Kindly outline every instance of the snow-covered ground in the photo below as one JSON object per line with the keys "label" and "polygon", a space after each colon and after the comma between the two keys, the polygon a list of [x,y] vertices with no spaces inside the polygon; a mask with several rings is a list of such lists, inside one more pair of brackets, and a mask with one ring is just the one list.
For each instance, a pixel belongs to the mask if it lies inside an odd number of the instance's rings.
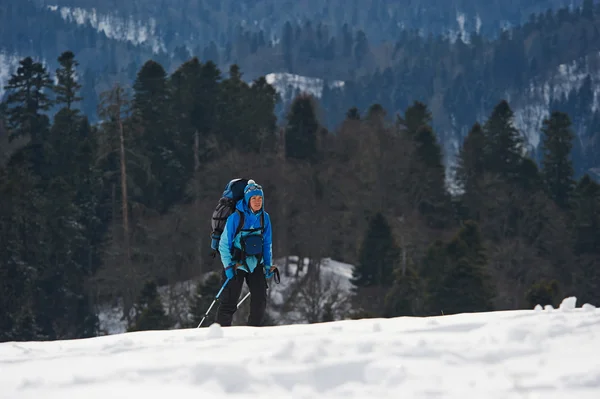
{"label": "snow-covered ground", "polygon": [[575,298],[566,298],[559,309],[541,309],[467,314],[422,318],[373,319],[257,328],[247,327],[222,328],[215,324],[208,328],[128,333],[73,341],[0,343],[0,399],[131,398],[199,397],[208,398],[407,398],[545,398],[600,398],[600,311],[589,304],[575,309]]}

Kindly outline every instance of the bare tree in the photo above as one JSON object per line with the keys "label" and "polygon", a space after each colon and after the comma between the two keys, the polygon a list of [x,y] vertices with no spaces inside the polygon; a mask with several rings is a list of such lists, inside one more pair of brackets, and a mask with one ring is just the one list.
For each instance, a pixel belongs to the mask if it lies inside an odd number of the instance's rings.
{"label": "bare tree", "polygon": [[342,279],[327,268],[327,264],[320,261],[315,261],[313,267],[307,268],[305,273],[286,289],[282,306],[279,309],[281,316],[280,322],[284,324],[301,323],[316,323],[343,319],[350,311],[350,294],[344,289]]}

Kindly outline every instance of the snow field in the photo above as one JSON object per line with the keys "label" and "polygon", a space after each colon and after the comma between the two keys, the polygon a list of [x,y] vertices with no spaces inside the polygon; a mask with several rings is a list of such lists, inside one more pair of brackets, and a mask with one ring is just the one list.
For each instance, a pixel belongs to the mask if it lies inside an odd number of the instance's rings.
{"label": "snow field", "polygon": [[282,398],[400,398],[466,398],[600,398],[600,311],[589,304],[575,309],[575,298],[567,298],[559,309],[542,309],[466,314],[425,318],[406,318],[350,320],[308,325],[291,325],[259,328],[245,327],[223,328],[217,325],[204,329],[137,332],[71,341],[8,343],[0,344],[0,398],[20,399],[31,398],[129,398],[133,397],[158,398],[192,395],[214,398],[228,397],[243,398],[277,397]]}

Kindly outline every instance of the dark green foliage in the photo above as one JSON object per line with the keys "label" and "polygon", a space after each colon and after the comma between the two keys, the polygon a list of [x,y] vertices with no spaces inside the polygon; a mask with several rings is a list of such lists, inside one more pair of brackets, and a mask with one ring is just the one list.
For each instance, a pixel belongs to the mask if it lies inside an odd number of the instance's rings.
{"label": "dark green foliage", "polygon": [[128,328],[129,332],[135,331],[158,330],[164,330],[171,327],[171,322],[165,311],[155,283],[150,281],[146,283],[139,295],[135,307],[136,317],[133,325]]}
{"label": "dark green foliage", "polygon": [[585,175],[580,180],[575,188],[574,215],[574,241],[575,239],[574,249],[576,254],[600,254],[600,184],[592,180],[589,175]]}
{"label": "dark green foliage", "polygon": [[495,108],[483,127],[485,138],[485,148],[486,170],[500,175],[506,179],[513,179],[517,174],[522,158],[523,139],[518,130],[514,127],[513,112],[507,101],[503,100],[495,106]]}
{"label": "dark green foliage", "polygon": [[575,183],[573,178],[574,172],[570,157],[574,135],[571,129],[571,122],[569,116],[563,112],[555,111],[551,115],[549,119],[544,120],[542,131],[544,135],[542,144],[543,154],[542,164],[543,166],[543,179],[550,198],[560,207],[564,209],[569,207]]}
{"label": "dark green foliage", "polygon": [[408,268],[403,276],[400,269],[396,269],[396,278],[394,284],[387,293],[385,300],[385,317],[414,316],[419,316],[423,314],[424,308],[423,309],[425,295],[424,294],[425,286],[420,277],[413,268]]}
{"label": "dark green foliage", "polygon": [[359,263],[353,271],[352,283],[359,287],[382,286],[390,286],[393,282],[393,271],[398,261],[398,257],[399,251],[394,241],[389,224],[382,214],[378,213],[372,218],[362,241],[359,256]]}
{"label": "dark green foliage", "polygon": [[407,131],[410,136],[416,136],[420,128],[424,126],[430,126],[432,121],[432,117],[431,113],[426,104],[419,101],[415,101],[411,106],[406,109],[404,118],[399,120],[400,123],[404,125]]}
{"label": "dark green foliage", "polygon": [[[196,292],[190,309],[191,321],[190,327],[197,327],[204,316],[210,305],[215,298],[222,285],[220,274],[216,272],[213,272],[208,275],[204,281],[200,282],[197,286]],[[209,314],[204,321],[202,327],[207,327],[214,323],[216,316],[216,311],[219,303],[215,303]]]}
{"label": "dark green foliage", "polygon": [[442,162],[442,152],[436,136],[429,125],[423,123],[417,130],[413,139],[415,144],[416,165],[414,165],[415,171],[421,177],[418,182],[422,189],[423,194],[417,206],[421,214],[426,220],[428,225],[434,228],[443,228],[448,226],[451,222],[453,217],[450,205],[450,197],[446,189],[445,178],[445,169]]}
{"label": "dark green foliage", "polygon": [[526,300],[530,307],[533,308],[537,305],[545,306],[550,305],[556,308],[560,303],[561,298],[559,284],[555,279],[550,281],[541,281],[532,285],[526,294]]}
{"label": "dark green foliage", "polygon": [[42,140],[42,136],[49,125],[48,117],[43,112],[49,110],[51,106],[51,101],[48,96],[48,90],[52,88],[52,83],[49,74],[43,64],[35,61],[29,56],[20,61],[16,73],[12,75],[4,89],[9,91],[6,101],[6,107],[5,114],[8,128],[12,138],[23,137],[30,137],[33,143],[37,144]]}
{"label": "dark green foliage", "polygon": [[76,79],[76,69],[79,64],[79,62],[75,60],[75,55],[70,51],[65,51],[59,56],[58,61],[61,67],[56,70],[56,76],[58,83],[53,87],[56,94],[56,104],[60,105],[63,104],[69,111],[73,103],[81,101],[82,97],[78,95],[78,93],[82,86]]}
{"label": "dark green foliage", "polygon": [[457,157],[457,164],[455,172],[455,177],[458,188],[461,191],[460,196],[462,204],[465,208],[465,215],[463,215],[465,219],[479,220],[480,201],[483,195],[482,190],[484,171],[485,173],[485,139],[481,125],[479,123],[475,123],[465,139]]}
{"label": "dark green foliage", "polygon": [[187,182],[183,166],[179,159],[179,155],[183,150],[180,139],[173,130],[173,119],[170,106],[170,95],[167,83],[167,74],[163,67],[157,62],[149,60],[141,68],[134,83],[133,116],[137,125],[141,130],[141,135],[137,136],[136,145],[147,160],[150,170],[143,171],[149,178],[140,196],[136,196],[135,200],[160,213],[164,213],[175,203],[181,200],[184,194]]}
{"label": "dark green foliage", "polygon": [[347,119],[352,120],[361,120],[360,113],[356,107],[351,107],[346,114]]}
{"label": "dark green foliage", "polygon": [[304,95],[296,98],[292,104],[289,112],[287,116],[287,124],[285,132],[285,149],[286,157],[293,159],[309,161],[315,161],[317,154],[317,136],[319,128],[319,123],[317,119],[315,107],[315,102],[312,97]]}
{"label": "dark green foliage", "polygon": [[454,238],[446,246],[437,241],[430,249],[426,261],[423,265],[423,270],[428,281],[428,309],[433,314],[451,314],[465,312],[493,311],[492,301],[496,292],[487,270],[487,259],[483,245],[483,240],[478,225],[472,221],[466,221]]}

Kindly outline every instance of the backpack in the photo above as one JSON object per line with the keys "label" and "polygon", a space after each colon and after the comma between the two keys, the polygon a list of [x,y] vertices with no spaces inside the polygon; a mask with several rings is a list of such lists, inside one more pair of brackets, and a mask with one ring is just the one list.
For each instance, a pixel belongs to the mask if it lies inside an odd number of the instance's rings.
{"label": "backpack", "polygon": [[230,181],[226,186],[221,198],[220,198],[212,216],[211,227],[212,230],[211,235],[212,243],[211,241],[212,255],[213,259],[217,253],[221,235],[223,232],[227,219],[236,209],[237,202],[244,197],[244,190],[248,182],[248,179],[238,178]]}

